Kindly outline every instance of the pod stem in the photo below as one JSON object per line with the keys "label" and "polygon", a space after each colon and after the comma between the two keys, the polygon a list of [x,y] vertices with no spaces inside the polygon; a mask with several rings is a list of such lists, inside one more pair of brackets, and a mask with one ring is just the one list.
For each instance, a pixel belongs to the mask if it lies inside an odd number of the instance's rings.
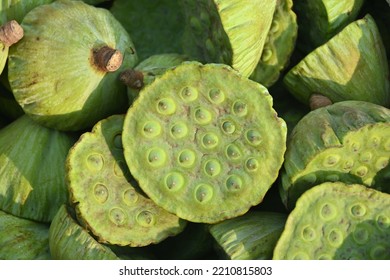
{"label": "pod stem", "polygon": [[310,108],[312,111],[319,108],[327,106],[333,104],[333,102],[327,97],[321,94],[315,93],[310,96],[309,104],[310,102]]}
{"label": "pod stem", "polygon": [[123,60],[123,56],[121,52],[120,51],[107,46],[104,46],[100,48],[93,51],[93,53],[94,65],[99,69],[105,72],[113,72],[120,68],[122,64]]}
{"label": "pod stem", "polygon": [[16,43],[21,39],[23,38],[24,34],[23,28],[21,27],[17,21],[13,20],[11,20],[0,27],[0,40],[5,46],[9,47]]}
{"label": "pod stem", "polygon": [[127,86],[134,89],[141,89],[144,85],[144,77],[143,72],[132,69],[127,69],[121,73],[119,78],[120,78],[121,83],[122,82]]}

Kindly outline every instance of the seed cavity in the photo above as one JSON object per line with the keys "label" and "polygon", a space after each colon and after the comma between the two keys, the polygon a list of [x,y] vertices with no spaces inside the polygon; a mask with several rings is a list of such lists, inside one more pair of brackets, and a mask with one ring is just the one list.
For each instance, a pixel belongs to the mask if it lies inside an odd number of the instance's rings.
{"label": "seed cavity", "polygon": [[379,147],[381,140],[381,138],[376,136],[373,136],[370,140],[369,142],[371,146],[371,147],[375,148]]}
{"label": "seed cavity", "polygon": [[258,131],[251,129],[246,132],[245,137],[248,143],[253,146],[257,146],[261,144],[262,140],[262,136],[261,135]]}
{"label": "seed cavity", "polygon": [[259,163],[257,159],[253,158],[249,158],[245,163],[245,165],[246,169],[250,172],[252,172],[256,171],[259,167]]}
{"label": "seed cavity", "polygon": [[207,149],[212,149],[216,147],[218,145],[219,141],[218,136],[214,133],[210,132],[205,134],[204,134],[201,141],[203,147]]}
{"label": "seed cavity", "polygon": [[139,199],[139,195],[138,194],[135,190],[131,188],[132,189],[126,189],[123,193],[123,199],[124,203],[128,205],[128,206],[132,206],[136,204],[137,203]]}
{"label": "seed cavity", "polygon": [[241,178],[237,175],[231,175],[227,178],[226,183],[226,187],[229,192],[236,192],[241,190],[243,186],[243,183]]}
{"label": "seed cavity", "polygon": [[157,103],[157,107],[156,105],[157,112],[163,115],[171,115],[175,113],[176,111],[176,104],[174,100],[170,98],[161,98]]}
{"label": "seed cavity", "polygon": [[147,121],[144,125],[142,131],[142,133],[145,137],[149,138],[153,138],[161,134],[162,129],[161,125],[156,121]]}
{"label": "seed cavity", "polygon": [[186,150],[181,151],[178,158],[178,161],[181,166],[187,168],[192,167],[196,159],[196,155],[195,152],[189,149],[184,149]]}
{"label": "seed cavity", "polygon": [[223,122],[221,127],[222,127],[223,132],[226,134],[232,134],[234,133],[236,129],[236,125],[234,124],[235,123],[229,120],[227,120]]}
{"label": "seed cavity", "polygon": [[220,173],[222,169],[221,165],[219,161],[215,159],[211,159],[207,161],[206,162],[204,166],[204,171],[208,176],[212,177],[216,176]]}
{"label": "seed cavity", "polygon": [[211,89],[208,94],[209,95],[209,99],[212,103],[217,104],[218,104],[222,103],[225,99],[225,95],[220,89],[214,88],[215,89]]}
{"label": "seed cavity", "polygon": [[234,115],[241,117],[246,116],[248,112],[247,104],[240,100],[238,100],[233,103],[233,105],[232,110]]}
{"label": "seed cavity", "polygon": [[213,187],[207,184],[201,184],[197,186],[195,190],[195,198],[197,202],[204,203],[210,201],[213,195]]}
{"label": "seed cavity", "polygon": [[333,246],[338,246],[342,244],[343,240],[343,235],[341,231],[337,229],[332,229],[329,233],[327,237],[328,242]]}
{"label": "seed cavity", "polygon": [[237,160],[241,158],[241,152],[239,148],[234,144],[229,144],[226,149],[226,156],[231,160]]}
{"label": "seed cavity", "polygon": [[182,88],[180,95],[183,101],[188,102],[190,102],[196,100],[198,97],[198,92],[196,88],[189,86]]}
{"label": "seed cavity", "polygon": [[373,154],[370,152],[364,152],[366,153],[362,153],[360,157],[360,159],[363,163],[367,163],[371,162],[372,158],[373,158]]}
{"label": "seed cavity", "polygon": [[370,236],[368,229],[364,227],[357,227],[353,232],[353,238],[355,242],[361,245],[362,245],[368,242],[369,238],[369,234]]}
{"label": "seed cavity", "polygon": [[107,187],[103,184],[99,183],[94,186],[94,196],[97,202],[101,203],[105,203],[107,201],[109,194]]}
{"label": "seed cavity", "polygon": [[382,214],[379,214],[376,218],[376,223],[378,228],[382,230],[387,230],[390,226],[390,219],[389,217]]}
{"label": "seed cavity", "polygon": [[344,171],[348,172],[352,169],[354,165],[354,161],[352,159],[348,159],[343,163],[343,167],[342,167]]}
{"label": "seed cavity", "polygon": [[147,160],[149,164],[153,167],[157,167],[161,166],[165,163],[167,156],[164,150],[160,148],[156,147],[151,149],[150,149],[148,153],[147,154]]}
{"label": "seed cavity", "polygon": [[337,213],[337,208],[332,204],[328,202],[323,204],[322,204],[320,208],[320,216],[324,221],[328,221],[333,219],[336,217]]}
{"label": "seed cavity", "polygon": [[194,116],[194,120],[199,124],[204,125],[210,123],[212,119],[212,114],[206,109],[198,107],[199,108],[195,109]]}
{"label": "seed cavity", "polygon": [[119,149],[123,149],[122,139],[122,135],[123,134],[119,133],[115,135],[113,140],[114,146],[115,148]]}
{"label": "seed cavity", "polygon": [[87,166],[89,170],[94,171],[98,171],[102,170],[102,169],[104,165],[104,159],[102,155],[100,154],[94,153],[96,154],[92,154],[87,157]]}
{"label": "seed cavity", "polygon": [[366,213],[366,207],[361,203],[357,203],[350,207],[350,213],[355,217],[363,217]]}
{"label": "seed cavity", "polygon": [[306,226],[302,229],[301,236],[305,241],[313,241],[316,237],[316,233],[314,229],[310,226]]}
{"label": "seed cavity", "polygon": [[188,128],[186,124],[182,122],[177,122],[179,123],[176,123],[170,128],[170,132],[171,136],[175,139],[179,139],[183,138],[188,135]]}
{"label": "seed cavity", "polygon": [[109,218],[115,225],[119,226],[124,224],[126,218],[126,214],[125,213],[121,208],[117,207],[113,208],[112,208],[109,213]]}
{"label": "seed cavity", "polygon": [[155,215],[151,212],[146,210],[139,212],[136,217],[136,219],[137,223],[143,227],[150,227],[154,225],[156,221]]}
{"label": "seed cavity", "polygon": [[377,245],[370,249],[370,255],[372,260],[384,260],[388,259],[390,254],[389,251],[389,247],[385,248],[387,247],[383,245]]}
{"label": "seed cavity", "polygon": [[366,176],[368,172],[368,168],[365,166],[361,166],[357,168],[356,171],[356,175],[360,177],[364,177]]}
{"label": "seed cavity", "polygon": [[184,177],[181,173],[177,172],[171,172],[166,175],[164,180],[164,184],[167,189],[171,191],[175,191],[181,189],[184,185],[185,181]]}
{"label": "seed cavity", "polygon": [[356,153],[357,152],[361,149],[361,144],[358,142],[354,142],[349,146],[351,146],[351,150]]}
{"label": "seed cavity", "polygon": [[324,166],[327,167],[332,167],[336,165],[339,161],[341,157],[339,155],[333,154],[335,155],[330,155],[326,157],[323,163]]}

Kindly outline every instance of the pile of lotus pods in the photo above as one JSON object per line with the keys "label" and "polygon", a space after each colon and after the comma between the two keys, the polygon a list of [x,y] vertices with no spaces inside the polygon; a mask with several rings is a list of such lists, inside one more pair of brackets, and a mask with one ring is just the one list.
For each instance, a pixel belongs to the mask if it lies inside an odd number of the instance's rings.
{"label": "pile of lotus pods", "polygon": [[99,0],[80,1],[62,0],[0,1],[0,231],[0,259],[76,259],[80,260],[151,259],[242,259],[390,259],[390,80],[389,68],[390,46],[390,4],[385,0],[181,0]]}

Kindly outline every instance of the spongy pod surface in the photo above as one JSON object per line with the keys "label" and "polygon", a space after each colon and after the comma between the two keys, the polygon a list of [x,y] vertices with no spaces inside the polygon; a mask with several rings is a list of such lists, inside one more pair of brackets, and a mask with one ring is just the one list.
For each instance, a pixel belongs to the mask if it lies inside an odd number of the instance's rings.
{"label": "spongy pod surface", "polygon": [[126,162],[131,172],[143,190],[156,204],[186,220],[197,222],[213,223],[243,214],[252,206],[261,202],[265,194],[276,179],[283,161],[286,143],[286,125],[272,107],[272,98],[265,87],[248,79],[243,77],[229,66],[220,64],[202,64],[195,62],[186,62],[173,69],[167,71],[148,86],[141,90],[138,98],[128,110],[125,119],[122,138]]}

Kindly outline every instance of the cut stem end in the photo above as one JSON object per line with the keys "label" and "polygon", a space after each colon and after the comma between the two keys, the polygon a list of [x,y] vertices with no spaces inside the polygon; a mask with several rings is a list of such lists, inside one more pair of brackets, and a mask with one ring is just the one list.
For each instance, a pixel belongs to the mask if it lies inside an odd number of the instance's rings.
{"label": "cut stem end", "polygon": [[116,50],[111,48],[107,46],[104,46],[99,49],[95,50],[94,50],[93,54],[94,62],[95,66],[99,69],[105,72],[113,72],[120,68],[122,64],[123,60],[123,56],[119,50]]}
{"label": "cut stem end", "polygon": [[0,40],[5,46],[9,47],[16,43],[23,38],[24,34],[23,28],[21,27],[17,21],[13,20],[11,20],[0,27]]}
{"label": "cut stem end", "polygon": [[142,72],[140,71],[135,70],[131,69],[127,69],[120,74],[120,81],[124,83],[127,86],[131,88],[139,90],[140,89],[144,86],[144,77]]}
{"label": "cut stem end", "polygon": [[312,111],[319,108],[327,106],[333,104],[333,102],[327,97],[323,95],[315,93],[310,96],[309,104],[310,102],[310,108]]}

